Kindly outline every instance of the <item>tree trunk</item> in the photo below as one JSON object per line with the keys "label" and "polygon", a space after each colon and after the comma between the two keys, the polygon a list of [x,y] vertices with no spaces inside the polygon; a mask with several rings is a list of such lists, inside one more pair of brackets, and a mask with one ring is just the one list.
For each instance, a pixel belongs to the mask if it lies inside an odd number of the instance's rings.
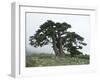
{"label": "tree trunk", "polygon": [[65,55],[63,51],[62,44],[62,40],[60,32],[58,34],[58,40],[59,52],[59,56],[64,57]]}
{"label": "tree trunk", "polygon": [[54,35],[53,34],[52,39],[53,43],[52,41],[53,45],[53,49],[55,53],[56,57],[59,53],[56,43],[56,36]]}
{"label": "tree trunk", "polygon": [[56,35],[52,35],[52,37],[53,49],[55,53],[56,56],[63,57],[65,56],[65,53],[63,52],[62,43],[62,39],[60,33],[58,33],[58,38]]}

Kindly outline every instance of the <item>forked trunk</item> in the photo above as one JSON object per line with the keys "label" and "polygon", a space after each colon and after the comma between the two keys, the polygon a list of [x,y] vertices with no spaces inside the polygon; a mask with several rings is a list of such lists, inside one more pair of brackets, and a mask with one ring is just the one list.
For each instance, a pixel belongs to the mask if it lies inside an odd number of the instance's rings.
{"label": "forked trunk", "polygon": [[53,45],[53,49],[55,53],[55,55],[60,57],[64,57],[65,55],[63,51],[62,44],[62,39],[60,34],[59,33],[57,38],[56,35],[53,35],[52,38],[53,43],[52,41]]}
{"label": "forked trunk", "polygon": [[58,44],[57,42],[59,51],[59,56],[64,57],[65,55],[63,51],[62,44],[62,40],[61,35],[62,34],[58,33]]}
{"label": "forked trunk", "polygon": [[56,38],[54,34],[52,37],[52,42],[53,40],[52,45],[53,43],[53,49],[55,53],[56,57],[59,53],[56,43]]}

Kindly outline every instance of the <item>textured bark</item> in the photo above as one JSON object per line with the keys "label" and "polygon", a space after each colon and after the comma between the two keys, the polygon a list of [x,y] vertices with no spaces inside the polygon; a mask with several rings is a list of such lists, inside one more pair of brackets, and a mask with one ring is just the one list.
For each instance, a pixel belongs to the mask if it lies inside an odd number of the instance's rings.
{"label": "textured bark", "polygon": [[53,44],[53,49],[55,53],[56,57],[59,53],[56,43],[56,39],[55,35],[52,36]]}
{"label": "textured bark", "polygon": [[58,34],[58,42],[59,46],[58,44],[59,48],[58,46],[59,50],[59,56],[62,56],[60,57],[65,56],[64,52],[63,51],[62,44],[62,40],[60,32]]}
{"label": "textured bark", "polygon": [[52,35],[52,37],[53,49],[55,53],[56,56],[63,57],[65,56],[65,52],[64,54],[62,46],[62,41],[61,34],[59,32],[57,37],[56,33],[55,35]]}

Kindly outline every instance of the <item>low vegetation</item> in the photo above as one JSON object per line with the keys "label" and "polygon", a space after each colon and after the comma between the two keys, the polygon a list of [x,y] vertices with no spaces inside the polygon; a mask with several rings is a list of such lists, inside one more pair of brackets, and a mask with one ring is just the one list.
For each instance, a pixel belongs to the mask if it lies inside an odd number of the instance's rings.
{"label": "low vegetation", "polygon": [[66,54],[65,57],[58,57],[53,54],[46,54],[42,53],[40,54],[35,54],[27,55],[26,58],[26,67],[36,67],[49,66],[55,66],[68,65],[78,65],[89,64],[89,55],[79,55],[72,57],[70,56],[72,55]]}

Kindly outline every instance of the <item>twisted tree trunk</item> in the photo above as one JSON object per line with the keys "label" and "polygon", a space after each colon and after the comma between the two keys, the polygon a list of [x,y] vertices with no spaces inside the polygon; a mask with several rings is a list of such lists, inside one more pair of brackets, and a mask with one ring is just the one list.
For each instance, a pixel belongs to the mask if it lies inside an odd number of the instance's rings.
{"label": "twisted tree trunk", "polygon": [[62,40],[60,32],[58,34],[58,41],[57,45],[58,43],[59,52],[59,56],[64,57],[65,55],[63,51],[62,44]]}
{"label": "twisted tree trunk", "polygon": [[63,57],[65,56],[65,52],[64,54],[62,46],[62,40],[61,35],[62,34],[58,33],[58,37],[56,34],[52,35],[52,39],[53,49],[55,53],[56,56]]}
{"label": "twisted tree trunk", "polygon": [[56,36],[54,35],[53,34],[52,39],[53,49],[55,53],[55,54],[57,57],[59,53],[56,43],[57,43],[56,40]]}

